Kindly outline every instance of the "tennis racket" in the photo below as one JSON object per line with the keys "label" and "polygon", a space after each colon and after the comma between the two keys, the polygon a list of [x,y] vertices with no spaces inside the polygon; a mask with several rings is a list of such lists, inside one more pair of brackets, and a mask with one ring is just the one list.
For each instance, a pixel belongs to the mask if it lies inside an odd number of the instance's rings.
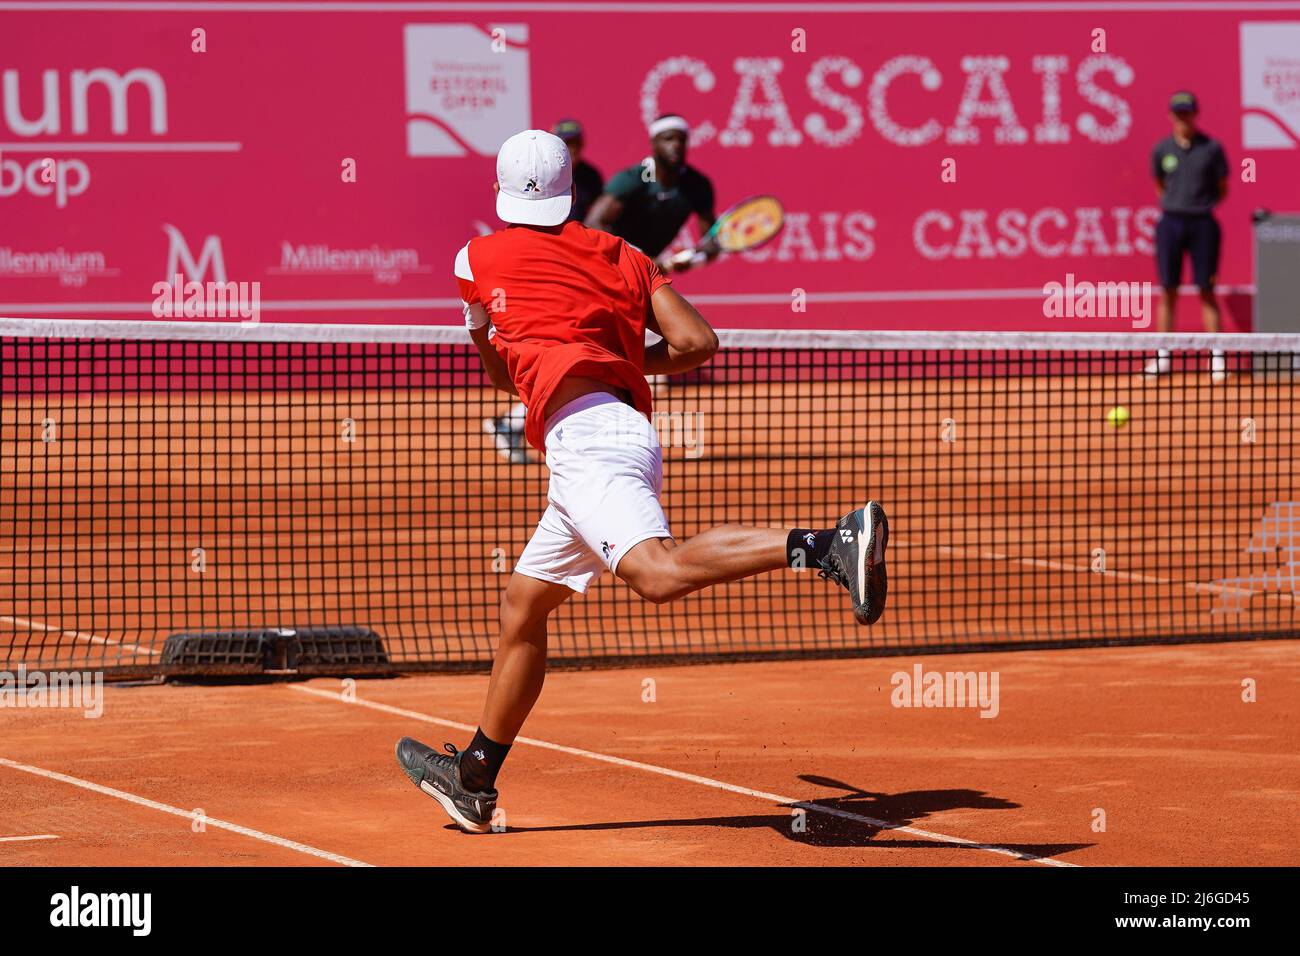
{"label": "tennis racket", "polygon": [[774,238],[784,225],[784,210],[779,200],[769,195],[759,195],[747,198],[735,204],[720,215],[713,225],[692,250],[684,250],[670,258],[673,265],[698,264],[706,259],[709,253],[717,251],[733,253],[756,249]]}

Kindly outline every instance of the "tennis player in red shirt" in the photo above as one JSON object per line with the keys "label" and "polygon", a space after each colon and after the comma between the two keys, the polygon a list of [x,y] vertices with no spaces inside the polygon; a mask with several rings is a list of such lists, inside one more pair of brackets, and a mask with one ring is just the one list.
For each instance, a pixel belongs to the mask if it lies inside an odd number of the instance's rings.
{"label": "tennis player in red shirt", "polygon": [[[496,209],[508,228],[470,240],[454,264],[469,332],[493,385],[520,398],[526,408],[526,440],[545,455],[550,477],[547,508],[507,583],[501,606],[500,636],[480,725],[465,751],[446,743],[441,753],[409,737],[397,742],[397,761],[413,782],[440,803],[455,823],[468,832],[488,832],[497,800],[496,775],[541,691],[545,675],[548,615],[608,569],[653,604],[667,603],[709,586],[787,567],[813,567],[848,590],[857,622],[868,625],[879,618],[886,600],[887,518],[878,503],[868,502],[826,530],[716,526],[686,541],[674,541],[659,500],[662,482],[661,444],[651,421],[651,393],[644,375],[683,373],[708,361],[719,345],[714,332],[647,256],[620,238],[570,221],[572,169],[566,144],[549,133],[529,129],[506,140],[497,157]],[[646,327],[663,337],[647,348]]]}

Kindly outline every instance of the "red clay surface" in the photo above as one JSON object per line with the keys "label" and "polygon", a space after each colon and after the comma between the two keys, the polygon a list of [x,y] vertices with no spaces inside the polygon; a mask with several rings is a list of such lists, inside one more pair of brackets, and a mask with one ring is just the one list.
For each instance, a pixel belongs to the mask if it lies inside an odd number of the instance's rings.
{"label": "red clay surface", "polygon": [[[1296,865],[1300,859],[1293,827],[1300,804],[1300,641],[716,665],[553,673],[524,734],[572,752],[518,742],[499,781],[508,830],[473,837],[451,830],[440,808],[411,785],[394,764],[393,745],[401,735],[465,745],[469,731],[426,722],[419,715],[473,725],[487,678],[447,675],[358,682],[356,704],[339,701],[340,681],[232,687],[108,686],[102,719],[85,719],[78,711],[0,710],[0,838],[48,834],[55,840],[0,843],[2,865],[337,865],[309,850],[374,865],[1045,865]],[[891,676],[920,663],[930,671],[998,671],[1000,712],[989,720],[970,709],[904,709],[891,706]],[[59,774],[304,845],[294,849],[213,826],[197,833],[189,818],[16,768],[15,763]],[[806,832],[795,832],[789,799],[808,802]],[[1241,699],[1246,678],[1256,683],[1258,702]],[[1093,829],[1098,809],[1105,811],[1105,832]],[[648,679],[654,680],[654,702],[643,701]]]}

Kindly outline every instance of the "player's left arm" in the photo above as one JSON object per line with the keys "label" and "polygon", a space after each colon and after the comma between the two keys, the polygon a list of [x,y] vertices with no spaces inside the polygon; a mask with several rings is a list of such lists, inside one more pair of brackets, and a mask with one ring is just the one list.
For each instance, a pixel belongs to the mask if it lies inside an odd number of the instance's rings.
{"label": "player's left arm", "polygon": [[1228,188],[1229,170],[1225,151],[1219,145],[1215,171],[1218,177],[1218,197],[1219,201],[1225,199],[1228,193]]}

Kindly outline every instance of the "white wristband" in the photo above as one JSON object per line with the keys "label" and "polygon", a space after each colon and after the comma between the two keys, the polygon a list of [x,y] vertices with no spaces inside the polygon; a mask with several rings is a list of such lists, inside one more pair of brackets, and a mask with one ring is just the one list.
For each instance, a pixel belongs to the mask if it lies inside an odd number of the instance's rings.
{"label": "white wristband", "polygon": [[473,331],[478,329],[490,323],[490,318],[485,310],[480,304],[476,310],[475,306],[468,303],[463,303],[463,312],[467,329]]}

